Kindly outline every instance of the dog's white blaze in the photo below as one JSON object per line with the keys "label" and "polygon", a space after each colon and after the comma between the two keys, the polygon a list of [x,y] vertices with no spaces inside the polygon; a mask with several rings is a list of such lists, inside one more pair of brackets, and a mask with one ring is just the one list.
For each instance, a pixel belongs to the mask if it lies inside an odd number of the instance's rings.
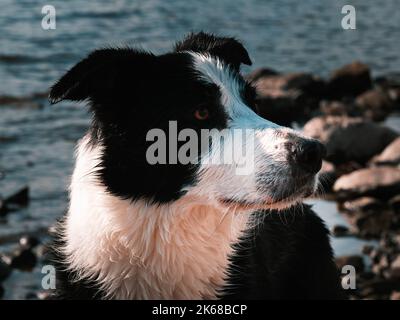
{"label": "dog's white blaze", "polygon": [[91,173],[97,165],[102,151],[100,147],[87,146],[87,137],[80,142],[77,152],[77,159],[70,190],[71,201],[63,235],[67,245],[62,249],[68,258],[69,267],[83,277],[95,279],[108,294],[108,298],[125,299],[209,299],[216,298],[217,290],[223,286],[228,264],[228,258],[232,253],[232,244],[236,242],[246,228],[248,215],[244,214],[236,214],[234,209],[227,212],[203,203],[188,195],[170,204],[160,205],[150,205],[143,200],[132,202],[120,199],[106,192]]}
{"label": "dog's white blaze", "polygon": [[[287,139],[287,134],[300,135],[291,129],[282,127],[259,116],[244,103],[241,94],[243,84],[229,67],[218,59],[205,54],[191,52],[194,62],[194,67],[203,81],[217,85],[221,93],[221,103],[228,117],[228,129],[236,130],[254,129],[254,147],[250,154],[253,162],[252,172],[242,176],[238,175],[235,169],[235,165],[230,164],[212,167],[202,166],[199,173],[200,182],[194,189],[199,195],[203,191],[215,195],[236,200],[256,201],[269,201],[265,197],[265,190],[261,193],[257,185],[257,175],[261,172],[267,172],[272,163],[286,163],[287,150],[284,143]],[[271,170],[268,180],[279,181],[281,173],[277,170]],[[232,145],[233,141],[229,140],[222,145],[218,145],[218,148],[227,148],[237,151]],[[221,154],[220,150],[212,150],[210,154]],[[275,208],[285,208],[287,204],[280,204]],[[217,182],[223,177],[223,184]],[[288,171],[282,166],[282,172]],[[246,145],[246,138],[242,141]],[[292,203],[288,202],[288,206]]]}

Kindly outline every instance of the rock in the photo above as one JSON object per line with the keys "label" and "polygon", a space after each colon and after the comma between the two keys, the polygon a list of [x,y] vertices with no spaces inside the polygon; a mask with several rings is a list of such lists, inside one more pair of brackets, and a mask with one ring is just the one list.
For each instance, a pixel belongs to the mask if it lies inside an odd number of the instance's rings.
{"label": "rock", "polygon": [[400,72],[392,72],[385,75],[377,77],[374,81],[376,85],[382,88],[400,88]]}
{"label": "rock", "polygon": [[344,266],[349,265],[353,266],[356,270],[357,273],[361,273],[364,271],[365,265],[364,267],[364,262],[362,257],[358,255],[350,255],[346,256],[341,256],[336,258],[335,261],[337,266],[340,272]]}
{"label": "rock", "polygon": [[331,233],[332,233],[333,236],[338,237],[342,237],[349,236],[350,234],[349,230],[346,226],[340,225],[335,225],[332,229]]}
{"label": "rock", "polygon": [[379,211],[385,208],[385,204],[381,201],[378,199],[370,197],[362,197],[355,199],[346,201],[341,204],[340,209],[350,213],[359,212],[366,212],[370,211],[374,212]]}
{"label": "rock", "polygon": [[370,245],[364,245],[362,249],[362,253],[366,255],[370,255],[374,249],[374,247]]}
{"label": "rock", "polygon": [[372,158],[371,163],[371,164],[378,165],[396,165],[400,164],[400,137],[391,142],[379,155],[378,155]]}
{"label": "rock", "polygon": [[26,206],[29,202],[29,187],[27,186],[25,186],[12,195],[8,197],[5,201],[8,204],[6,205],[14,204],[20,206]]}
{"label": "rock", "polygon": [[350,104],[342,102],[343,101],[336,101],[322,100],[320,103],[319,108],[321,113],[325,115],[338,116],[346,116],[350,115],[354,116],[356,115],[354,106]]}
{"label": "rock", "polygon": [[0,300],[4,295],[5,291],[2,285],[0,283]]}
{"label": "rock", "polygon": [[259,96],[256,100],[256,106],[257,114],[266,119],[280,125],[290,127],[293,122],[302,118],[303,110],[297,108],[299,104],[299,98],[298,93],[293,92],[287,93],[280,90],[274,97],[264,96]]}
{"label": "rock", "polygon": [[400,255],[398,255],[392,262],[390,266],[389,277],[392,279],[399,279],[400,281]]}
{"label": "rock", "polygon": [[[397,195],[389,200],[389,204],[392,209],[396,214],[400,214],[400,195]],[[400,246],[400,241],[399,244]]]}
{"label": "rock", "polygon": [[1,198],[0,201],[0,217],[3,216],[5,216],[8,212],[8,211],[7,207],[5,203]]}
{"label": "rock", "polygon": [[390,296],[390,300],[400,300],[400,291],[393,291]]}
{"label": "rock", "polygon": [[369,160],[375,155],[379,153],[394,140],[400,135],[391,129],[369,121],[366,121],[361,118],[355,118],[335,116],[321,116],[312,119],[306,123],[303,129],[304,134],[317,139],[324,143],[327,149],[327,155],[326,159],[336,165],[345,163],[350,161],[354,161],[363,164]]}
{"label": "rock", "polygon": [[251,83],[256,81],[261,78],[271,76],[277,75],[280,74],[276,71],[272,69],[267,68],[263,67],[265,68],[259,68],[244,76],[245,80]]}
{"label": "rock", "polygon": [[9,265],[3,261],[2,257],[0,260],[0,283],[6,279],[10,275],[12,271]]}
{"label": "rock", "polygon": [[389,259],[387,255],[382,255],[377,265],[379,266],[379,268],[380,272],[388,268],[390,264],[389,261]]}
{"label": "rock", "polygon": [[377,89],[373,89],[363,93],[356,98],[355,103],[365,118],[375,121],[383,121],[387,117],[389,113],[393,111],[394,105],[390,98],[386,93],[381,90]]}
{"label": "rock", "polygon": [[375,83],[377,87],[386,92],[390,98],[395,104],[398,107],[400,107],[400,72],[393,72],[383,76],[379,77],[375,79]]}
{"label": "rock", "polygon": [[352,63],[344,66],[332,72],[328,84],[328,88],[330,96],[338,98],[349,96],[356,96],[371,88],[372,83],[370,73],[369,67],[361,62],[355,61]]}
{"label": "rock", "polygon": [[30,95],[24,96],[19,96],[1,95],[0,98],[0,106],[4,105],[7,106],[21,108],[26,108],[39,109],[43,108],[43,104],[39,101],[47,98],[48,94],[47,92],[41,92],[39,93],[34,93]]}
{"label": "rock", "polygon": [[395,216],[386,203],[374,198],[368,197],[363,197],[352,200],[345,201],[339,205],[339,210],[344,211],[346,219],[353,227],[359,236],[367,238],[372,238],[380,237],[382,233],[396,227],[396,218]]}
{"label": "rock", "polygon": [[299,90],[304,93],[312,97],[318,98],[318,100],[325,96],[326,92],[326,83],[320,78],[311,74],[307,73],[293,73],[287,75],[286,79],[286,83],[283,88],[286,90]]}
{"label": "rock", "polygon": [[11,211],[21,209],[19,208],[24,207],[28,205],[29,201],[29,187],[25,186],[10,196],[0,201],[0,216],[4,216]]}
{"label": "rock", "polygon": [[281,74],[262,76],[258,75],[253,77],[252,85],[256,88],[257,96],[256,100],[258,113],[263,117],[279,124],[288,126],[294,121],[304,121],[309,118],[311,111],[317,108],[320,98],[324,93],[325,84],[321,79],[317,78],[312,75],[303,73],[291,73],[283,75]]}
{"label": "rock", "polygon": [[382,248],[376,247],[374,247],[369,254],[369,256],[371,259],[373,263],[378,263],[379,260],[382,255]]}
{"label": "rock", "polygon": [[32,249],[36,247],[40,242],[37,237],[26,235],[24,236],[22,236],[19,241],[20,247],[24,249]]}
{"label": "rock", "polygon": [[34,292],[29,292],[25,295],[25,299],[28,300],[37,300],[38,298],[36,293]]}
{"label": "rock", "polygon": [[25,271],[32,271],[35,266],[37,262],[37,258],[36,256],[31,250],[27,249],[21,249],[17,250],[7,259],[11,268],[20,269],[18,270]]}
{"label": "rock", "polygon": [[381,167],[375,167],[358,170],[346,175],[341,176],[335,183],[333,189],[339,199],[349,199],[364,196],[371,196],[377,198],[387,199],[394,195],[400,193],[400,168],[383,166]]}
{"label": "rock", "polygon": [[386,211],[370,212],[359,212],[351,214],[350,215],[346,214],[345,216],[348,221],[353,227],[359,236],[365,238],[379,238],[381,235],[392,227],[394,217],[392,212],[385,210]]}
{"label": "rock", "polygon": [[375,294],[382,295],[386,295],[385,294],[389,295],[392,291],[400,289],[400,282],[394,281],[391,280],[378,278],[379,279],[375,279],[363,282],[360,286],[361,295],[362,297],[366,297]]}

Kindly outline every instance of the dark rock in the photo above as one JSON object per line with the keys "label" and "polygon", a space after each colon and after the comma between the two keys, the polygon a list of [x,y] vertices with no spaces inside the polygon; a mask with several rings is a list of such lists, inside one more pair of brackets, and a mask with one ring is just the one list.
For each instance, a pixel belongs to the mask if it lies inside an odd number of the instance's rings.
{"label": "dark rock", "polygon": [[398,107],[400,107],[400,72],[393,72],[383,76],[379,77],[375,79],[375,83],[377,87],[386,92],[390,98],[395,104]]}
{"label": "dark rock", "polygon": [[34,292],[28,292],[25,297],[26,300],[37,300],[38,298],[36,293]]}
{"label": "dark rock", "polygon": [[392,262],[390,265],[389,276],[392,279],[398,279],[400,282],[400,255],[398,255]]}
{"label": "dark rock", "polygon": [[257,111],[261,116],[279,124],[289,126],[293,121],[302,122],[309,118],[311,111],[317,108],[320,98],[324,93],[324,81],[309,74],[299,73],[290,73],[292,74],[278,75],[258,76],[252,83],[257,92]]}
{"label": "dark rock", "polygon": [[361,295],[363,297],[367,297],[373,295],[373,294],[378,295],[389,295],[392,291],[400,289],[400,282],[398,281],[394,281],[386,279],[378,278],[379,279],[375,279],[368,281],[366,281],[360,284],[361,289],[360,287]]}
{"label": "dark rock", "polygon": [[297,93],[287,93],[280,91],[277,95],[273,97],[267,96],[260,97],[260,95],[256,100],[256,109],[257,113],[262,117],[280,125],[290,127],[293,122],[302,118],[303,110],[298,108],[299,97]]}
{"label": "dark rock", "polygon": [[324,143],[327,149],[327,155],[326,159],[336,165],[345,163],[350,161],[354,161],[363,164],[369,160],[375,155],[379,153],[394,140],[400,135],[394,130],[360,118],[343,117],[337,116],[324,116],[320,117],[315,117],[305,124],[303,131],[305,135],[315,138]]}
{"label": "dark rock", "polygon": [[388,211],[379,211],[377,212],[359,212],[348,215],[345,216],[348,221],[354,228],[360,237],[369,238],[378,238],[385,232],[391,228],[393,221],[394,217],[392,212]]}
{"label": "dark rock", "polygon": [[370,253],[369,256],[374,264],[378,263],[379,262],[381,257],[384,253],[383,249],[379,247],[375,247]]}
{"label": "dark rock", "polygon": [[378,199],[370,197],[362,197],[355,199],[346,201],[341,204],[340,209],[350,213],[359,212],[366,212],[370,211],[374,212],[379,211],[385,208],[385,204],[381,201]]}
{"label": "dark rock", "polygon": [[4,216],[7,214],[11,211],[17,210],[28,205],[29,201],[29,187],[25,186],[10,196],[2,200],[0,200],[0,216]]}
{"label": "dark rock", "polygon": [[19,241],[20,247],[24,249],[32,249],[36,247],[40,242],[38,238],[33,236],[25,235],[26,236],[22,236]]}
{"label": "dark rock", "polygon": [[12,271],[10,267],[7,263],[4,262],[2,258],[0,258],[0,283],[6,279],[10,275]]}
{"label": "dark rock", "polygon": [[368,66],[362,63],[356,61],[352,63],[344,66],[332,72],[332,73],[329,79],[328,86],[329,93],[331,97],[338,98],[349,96],[356,96],[365,91],[371,88],[372,83],[370,75],[370,71]]}
{"label": "dark rock", "polygon": [[370,255],[373,252],[374,248],[373,246],[369,245],[364,245],[362,249],[362,253],[366,255]]}
{"label": "dark rock", "polygon": [[335,183],[333,189],[339,199],[348,199],[363,196],[370,196],[378,198],[387,199],[394,195],[400,193],[400,168],[383,166],[381,167],[375,167],[358,170],[346,175],[341,176]]}
{"label": "dark rock", "polygon": [[389,234],[384,234],[380,240],[379,243],[379,245],[387,251],[391,248],[395,246],[396,246],[396,242],[394,239],[393,235]]}
{"label": "dark rock", "polygon": [[314,97],[320,99],[326,94],[326,83],[322,79],[311,74],[305,73],[295,73],[289,74],[286,79],[287,81],[283,88],[286,90],[299,90],[309,96]]}
{"label": "dark rock", "polygon": [[353,266],[356,270],[357,273],[361,273],[364,271],[365,267],[364,262],[362,257],[358,255],[350,255],[346,256],[341,256],[336,258],[335,261],[337,266],[340,271],[344,266],[349,265]]}
{"label": "dark rock", "polygon": [[0,216],[4,216],[8,213],[8,209],[5,203],[1,198],[0,201]]}
{"label": "dark rock", "polygon": [[400,138],[397,138],[392,142],[378,155],[372,158],[371,163],[371,164],[378,165],[396,165],[400,164]]}
{"label": "dark rock", "polygon": [[43,104],[40,100],[46,99],[48,95],[47,91],[42,93],[35,93],[30,95],[24,96],[19,96],[1,95],[0,98],[0,106],[4,105],[7,106],[21,108],[26,108],[39,109],[43,108]]}
{"label": "dark rock", "polygon": [[389,259],[387,255],[382,255],[378,261],[378,262],[374,264],[372,269],[375,274],[381,274],[388,268],[390,264]]}
{"label": "dark rock", "polygon": [[400,72],[391,72],[391,73],[375,78],[374,81],[376,85],[382,88],[400,88]]}
{"label": "dark rock", "polygon": [[347,220],[353,227],[359,236],[369,238],[374,237],[372,238],[380,237],[384,231],[385,232],[393,227],[396,220],[392,211],[388,210],[388,206],[386,203],[374,198],[368,197],[362,197],[354,200],[348,200],[339,205],[339,210],[343,211]]}
{"label": "dark rock", "polygon": [[360,115],[355,113],[355,107],[351,104],[340,101],[321,100],[319,108],[321,113],[325,115],[334,116],[346,116],[350,115],[353,116],[358,115]]}
{"label": "dark rock", "polygon": [[[396,214],[400,214],[400,195],[397,195],[389,200],[389,204],[390,206]],[[400,243],[399,244],[400,246]]]}
{"label": "dark rock", "polygon": [[359,279],[366,280],[371,280],[375,278],[376,276],[373,272],[369,271],[365,271],[367,272],[363,272],[359,274]]}
{"label": "dark rock", "polygon": [[3,201],[5,201],[7,205],[12,205],[10,204],[21,206],[26,206],[29,202],[29,188],[27,185],[12,195],[8,197],[8,198]]}
{"label": "dark rock", "polygon": [[265,68],[260,68],[255,70],[248,74],[244,76],[245,80],[246,80],[251,83],[256,81],[261,78],[271,76],[272,76],[280,74],[276,71],[268,68],[263,67]]}
{"label": "dark rock", "polygon": [[393,111],[394,105],[390,98],[386,93],[381,90],[377,89],[373,89],[368,91],[367,91],[357,97],[355,103],[365,118],[375,121],[381,121],[385,120],[389,113]]}
{"label": "dark rock", "polygon": [[332,229],[332,235],[336,237],[342,237],[349,236],[350,234],[349,230],[346,226],[340,225],[335,225]]}
{"label": "dark rock", "polygon": [[27,249],[19,249],[14,252],[9,258],[9,263],[12,268],[18,269],[22,271],[32,271],[35,266],[37,262],[37,258],[36,256],[31,250]]}

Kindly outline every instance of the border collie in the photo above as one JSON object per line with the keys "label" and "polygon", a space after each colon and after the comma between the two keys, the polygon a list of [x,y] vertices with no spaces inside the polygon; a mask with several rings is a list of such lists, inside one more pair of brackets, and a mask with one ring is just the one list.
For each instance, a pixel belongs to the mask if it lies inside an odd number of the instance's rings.
{"label": "border collie", "polygon": [[[337,269],[334,264],[327,231],[322,221],[301,200],[315,191],[324,150],[322,144],[288,128],[281,127],[257,115],[255,89],[239,74],[240,64],[252,64],[248,53],[241,43],[234,38],[220,37],[201,32],[189,35],[169,53],[160,55],[131,48],[108,48],[95,51],[72,68],[51,88],[50,97],[52,104],[63,100],[86,101],[94,117],[89,131],[78,143],[75,166],[70,188],[70,207],[60,226],[54,252],[57,266],[57,297],[67,299],[297,299],[333,299],[342,297]],[[236,164],[205,165],[202,161],[187,163],[150,164],[146,158],[146,152],[151,142],[146,139],[147,133],[155,127],[167,132],[170,121],[176,121],[179,131],[188,128],[199,132],[204,129],[228,130],[251,128],[256,132],[253,152],[254,168],[250,174],[240,175],[235,172]],[[233,142],[228,140],[218,147],[211,142],[199,152],[198,158],[204,159],[229,147]]]}

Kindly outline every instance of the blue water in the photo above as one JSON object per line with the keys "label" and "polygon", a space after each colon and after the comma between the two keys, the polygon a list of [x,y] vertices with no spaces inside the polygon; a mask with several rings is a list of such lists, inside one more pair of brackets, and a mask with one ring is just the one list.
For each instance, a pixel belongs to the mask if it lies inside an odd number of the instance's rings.
{"label": "blue water", "polygon": [[[138,46],[159,53],[169,50],[174,40],[179,39],[189,31],[207,30],[217,33],[236,36],[244,42],[254,63],[253,67],[243,69],[247,72],[257,67],[265,66],[281,71],[308,71],[326,77],[332,69],[357,59],[370,65],[375,76],[400,69],[400,5],[398,0],[372,1],[311,0],[307,1],[289,0],[250,0],[192,1],[186,0],[94,1],[72,0],[68,1],[0,0],[0,95],[11,95],[20,96],[47,91],[53,82],[75,63],[93,49],[110,45],[123,45]],[[75,142],[85,131],[89,122],[89,117],[84,107],[67,103],[49,107],[46,101],[40,101],[45,108],[37,109],[0,106],[0,171],[6,171],[6,177],[0,180],[0,193],[5,195],[26,184],[30,186],[31,202],[28,208],[9,215],[6,221],[0,221],[0,239],[28,231],[34,231],[49,226],[65,211],[67,204],[67,187],[73,164],[73,154]],[[5,284],[7,298],[24,298],[26,293],[40,286],[40,271],[37,267],[34,274],[15,272]],[[341,7],[345,4],[353,4],[357,11],[357,30],[343,30],[341,26]],[[41,7],[48,4],[55,5],[57,16],[57,30],[42,30],[41,25]],[[334,203],[317,201],[315,209],[331,224],[344,223],[338,214]],[[362,242],[354,239],[333,239],[335,250],[339,254],[359,251]],[[391,121],[395,127],[399,124],[398,117]],[[2,245],[0,251],[8,249],[9,245]]]}
{"label": "blue water", "polygon": [[[110,1],[56,0],[52,1],[22,0],[0,0],[0,76],[1,82],[0,93],[18,94],[44,90],[68,67],[92,49],[111,44],[121,44],[138,45],[156,52],[163,52],[171,48],[171,41],[181,38],[187,31],[203,29],[221,34],[233,35],[243,40],[257,66],[267,66],[284,71],[302,70],[324,75],[337,66],[358,59],[368,63],[376,74],[400,69],[400,30],[399,25],[400,13],[398,0],[375,1],[371,0],[310,0],[306,1],[290,0],[212,0],[193,1],[185,0],[124,0]],[[47,4],[55,5],[57,15],[57,30],[42,30],[41,25],[41,7]],[[357,30],[342,30],[341,25],[341,9],[344,4],[352,4],[356,7]],[[1,59],[8,56],[15,59]]]}

